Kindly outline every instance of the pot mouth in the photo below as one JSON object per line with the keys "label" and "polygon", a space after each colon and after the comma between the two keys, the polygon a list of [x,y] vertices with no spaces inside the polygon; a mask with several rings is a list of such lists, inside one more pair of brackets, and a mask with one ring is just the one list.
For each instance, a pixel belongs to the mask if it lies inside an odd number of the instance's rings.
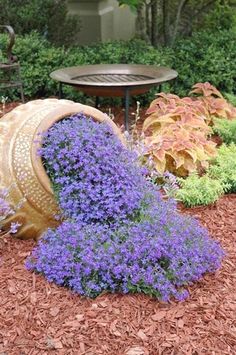
{"label": "pot mouth", "polygon": [[42,133],[49,130],[54,124],[75,114],[82,113],[86,116],[90,117],[98,122],[105,122],[109,124],[112,128],[114,132],[122,142],[124,145],[125,143],[124,138],[120,130],[112,120],[105,114],[95,108],[77,103],[71,103],[71,105],[65,104],[60,107],[55,109],[45,116],[35,131],[33,137],[31,149],[32,162],[32,166],[35,174],[41,185],[47,194],[54,200],[54,194],[49,177],[46,172],[43,162],[42,158],[39,156],[38,151],[42,146],[42,139],[43,141]]}

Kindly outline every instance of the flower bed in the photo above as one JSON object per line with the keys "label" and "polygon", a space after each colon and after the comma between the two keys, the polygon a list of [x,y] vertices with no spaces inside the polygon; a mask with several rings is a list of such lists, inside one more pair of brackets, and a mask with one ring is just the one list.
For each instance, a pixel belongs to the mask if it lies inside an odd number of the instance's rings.
{"label": "flower bed", "polygon": [[194,215],[209,231],[214,238],[222,243],[226,253],[222,268],[214,275],[207,274],[195,284],[187,288],[191,295],[184,303],[172,301],[164,304],[143,295],[115,295],[107,294],[99,296],[96,300],[92,300],[74,295],[69,290],[47,282],[43,276],[29,273],[24,266],[24,260],[35,246],[35,242],[15,240],[9,237],[1,239],[0,248],[1,265],[0,284],[0,316],[2,326],[0,336],[0,351],[17,354],[23,350],[30,354],[43,354],[53,350],[60,354],[75,352],[90,354],[120,354],[133,355],[156,354],[160,352],[170,354],[174,352],[185,353],[206,353],[210,351],[223,354],[230,354],[235,352],[235,336],[234,332],[235,314],[235,242],[236,238],[235,231],[235,194],[222,197],[214,206],[187,210],[182,208],[182,212]]}
{"label": "flower bed", "polygon": [[181,212],[190,214],[199,220],[209,231],[212,236],[221,243],[226,252],[226,256],[220,269],[215,275],[208,274],[189,288],[190,297],[183,302],[172,301],[168,303],[163,303],[141,294],[126,295],[116,294],[104,294],[95,299],[90,299],[72,294],[70,290],[48,282],[43,276],[29,273],[24,266],[24,261],[36,245],[35,241],[24,241],[11,238],[5,238],[0,245],[1,270],[0,275],[0,317],[1,321],[0,344],[0,351],[14,355],[18,355],[24,349],[25,353],[35,355],[52,353],[63,354],[98,354],[153,355],[161,352],[168,355],[174,352],[181,354],[190,353],[208,354],[210,350],[218,354],[234,354],[236,345],[235,338],[235,316],[236,234],[235,227],[236,213],[235,209],[236,195],[228,195],[221,198],[215,206],[197,207],[190,210],[185,209]]}
{"label": "flower bed", "polygon": [[135,154],[130,152],[118,139],[108,125],[94,122],[79,113],[54,125],[44,136],[44,142],[41,154],[44,160],[62,211],[63,223],[56,229],[47,231],[27,263],[28,268],[44,274],[48,280],[64,286],[68,286],[80,294],[94,297],[105,291],[114,292],[143,292],[167,301],[172,295],[182,300],[188,294],[182,287],[200,278],[204,273],[215,271],[220,265],[223,253],[219,245],[209,238],[207,230],[202,228],[196,221],[178,214],[173,200],[164,201],[154,185],[146,181],[144,174],[146,170],[139,166]]}

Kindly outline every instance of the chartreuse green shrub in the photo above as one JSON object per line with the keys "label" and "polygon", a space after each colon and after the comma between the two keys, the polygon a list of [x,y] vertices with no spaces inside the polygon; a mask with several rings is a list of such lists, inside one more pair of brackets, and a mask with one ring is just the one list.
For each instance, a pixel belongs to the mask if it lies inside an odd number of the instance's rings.
{"label": "chartreuse green shrub", "polygon": [[224,95],[229,102],[234,106],[236,107],[236,95],[230,94],[229,93],[225,93]]}
{"label": "chartreuse green shrub", "polygon": [[224,144],[218,149],[218,154],[213,160],[208,170],[208,175],[213,179],[218,179],[222,185],[226,193],[236,193],[236,145],[232,143],[228,146]]}
{"label": "chartreuse green shrub", "polygon": [[224,119],[215,118],[214,120],[214,124],[213,129],[216,134],[219,135],[223,142],[227,144],[234,143],[236,144],[236,117],[234,120],[230,120]]}
{"label": "chartreuse green shrub", "polygon": [[185,179],[179,177],[178,181],[180,185],[180,189],[176,191],[176,198],[184,203],[185,207],[193,207],[199,205],[208,205],[213,203],[217,201],[220,196],[224,194],[224,189],[219,179],[211,179],[208,175],[201,176],[201,177],[196,174],[192,174]]}
{"label": "chartreuse green shrub", "polygon": [[185,179],[178,179],[180,187],[175,193],[176,198],[184,203],[186,207],[191,207],[199,205],[207,205],[216,202],[223,193],[236,193],[236,145],[232,143],[229,145],[224,144],[219,148],[217,150],[217,155],[211,162],[206,172],[206,174],[200,177],[195,174],[189,176]]}

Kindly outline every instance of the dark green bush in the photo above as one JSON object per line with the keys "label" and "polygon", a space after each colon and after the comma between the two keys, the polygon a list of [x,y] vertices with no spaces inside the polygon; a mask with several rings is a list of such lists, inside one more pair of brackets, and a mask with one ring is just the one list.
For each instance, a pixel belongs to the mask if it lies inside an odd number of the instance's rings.
{"label": "dark green bush", "polygon": [[[52,82],[49,77],[50,72],[56,68],[62,66],[63,61],[65,54],[65,50],[62,48],[57,48],[50,45],[48,41],[44,39],[36,33],[32,33],[26,36],[17,36],[16,44],[14,48],[14,52],[20,60],[21,66],[21,74],[23,79],[25,95],[30,98],[34,98],[48,96],[56,94],[56,83]],[[6,42],[6,37],[1,37],[2,46],[4,46]]]}
{"label": "dark green bush", "polygon": [[174,82],[173,89],[178,95],[186,95],[192,85],[198,82],[204,82],[208,81],[215,86],[221,91],[231,93],[236,93],[236,32],[230,31],[206,32],[202,31],[194,34],[191,38],[187,39],[179,40],[173,48],[173,52],[169,61],[172,67],[178,71],[179,75],[178,79]]}
{"label": "dark green bush", "polygon": [[[17,36],[16,44],[14,48],[16,54],[20,58],[24,85],[25,94],[30,98],[52,96],[57,94],[57,83],[53,82],[49,77],[50,72],[59,68],[77,65],[108,63],[131,63],[169,66],[178,71],[179,75],[178,79],[170,83],[166,83],[163,87],[164,91],[170,91],[180,95],[186,95],[194,83],[208,81],[222,91],[231,94],[236,92],[236,38],[235,33],[228,31],[221,31],[216,34],[202,33],[195,34],[192,38],[179,41],[174,48],[162,48],[156,49],[140,40],[121,41],[117,41],[87,46],[78,46],[66,49],[63,47],[56,47],[51,45],[46,39],[35,33],[24,36]],[[65,98],[84,100],[76,91],[69,87],[65,87]],[[142,105],[147,105],[153,98],[159,88],[155,88],[141,100]],[[1,56],[1,46],[4,47],[4,39],[0,35],[0,58]]]}
{"label": "dark green bush", "polygon": [[236,23],[236,16],[235,18],[236,13],[235,8],[232,3],[231,5],[226,1],[216,1],[218,2],[214,2],[214,4],[212,8],[208,13],[208,11],[200,17],[194,27],[196,29],[203,29],[205,30],[214,32],[220,30],[229,30],[233,29]]}
{"label": "dark green bush", "polygon": [[67,14],[67,1],[65,0],[0,0],[0,24],[8,24],[12,26],[17,34],[20,34],[24,35],[32,31],[36,31],[47,38],[50,41],[56,45],[64,45],[68,46],[74,43],[75,39],[80,27],[78,16],[72,16]]}
{"label": "dark green bush", "polygon": [[[66,49],[63,47],[54,47],[45,39],[35,32],[25,36],[17,36],[16,44],[14,48],[14,53],[20,58],[22,76],[24,83],[24,91],[26,96],[30,98],[52,96],[57,94],[57,83],[50,79],[49,75],[52,71],[62,67],[67,67],[77,65],[109,63],[138,63],[149,64],[156,63],[164,65],[165,58],[157,51],[152,47],[139,40],[135,40],[126,42],[120,41],[112,42],[104,44],[99,44],[91,46],[82,46]],[[66,98],[84,100],[76,91],[69,87],[64,86],[64,90]],[[6,36],[0,36],[0,59],[1,57],[1,48],[6,48]],[[148,98],[153,99],[154,93]]]}

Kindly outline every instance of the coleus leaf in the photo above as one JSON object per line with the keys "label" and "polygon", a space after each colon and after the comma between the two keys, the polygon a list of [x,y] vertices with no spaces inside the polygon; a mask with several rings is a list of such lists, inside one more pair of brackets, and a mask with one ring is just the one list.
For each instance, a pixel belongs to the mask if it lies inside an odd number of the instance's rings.
{"label": "coleus leaf", "polygon": [[184,162],[183,167],[190,173],[197,170],[197,167],[192,158],[190,155],[185,153],[184,156]]}
{"label": "coleus leaf", "polygon": [[146,113],[151,114],[145,121],[143,125],[143,130],[146,135],[146,144],[148,144],[148,151],[147,155],[152,155],[155,162],[157,170],[162,172],[165,168],[179,175],[185,175],[199,168],[203,168],[208,165],[207,161],[216,155],[216,144],[209,140],[209,133],[213,132],[209,124],[212,125],[212,116],[225,116],[231,119],[234,114],[236,109],[226,101],[218,90],[209,83],[197,83],[193,88],[192,93],[204,95],[200,97],[189,97],[181,98],[176,95],[162,93],[158,94],[158,98],[153,101]]}
{"label": "coleus leaf", "polygon": [[160,126],[162,124],[167,123],[171,123],[175,122],[174,120],[171,116],[171,114],[169,114],[162,116],[158,116],[158,115],[154,113],[150,116],[144,121],[143,130],[147,130],[150,127],[154,125],[156,125],[158,128],[158,124]]}
{"label": "coleus leaf", "polygon": [[171,151],[167,151],[169,152],[167,153],[166,154],[172,157],[175,163],[175,168],[178,169],[183,165],[184,165],[184,157],[181,153],[180,155],[178,152]]}
{"label": "coleus leaf", "polygon": [[153,162],[156,169],[156,170],[162,174],[165,172],[166,168],[166,161],[165,159],[161,160],[157,158],[154,155],[153,157]]}
{"label": "coleus leaf", "polygon": [[206,97],[211,96],[217,96],[215,97],[223,98],[222,94],[212,85],[208,82],[204,82],[206,83],[198,83],[194,85],[193,84],[193,89],[194,90],[190,91],[190,95],[191,94],[193,93],[200,94]]}
{"label": "coleus leaf", "polygon": [[208,112],[208,117],[207,122],[211,124],[212,126],[213,122],[212,116],[215,116],[221,118],[232,119],[236,118],[236,108],[228,102],[227,101],[222,95],[214,86],[207,82],[208,83],[198,83],[193,86],[194,89],[190,92],[190,94],[194,94],[192,93],[203,95],[199,97],[198,96],[198,101],[203,103]]}

